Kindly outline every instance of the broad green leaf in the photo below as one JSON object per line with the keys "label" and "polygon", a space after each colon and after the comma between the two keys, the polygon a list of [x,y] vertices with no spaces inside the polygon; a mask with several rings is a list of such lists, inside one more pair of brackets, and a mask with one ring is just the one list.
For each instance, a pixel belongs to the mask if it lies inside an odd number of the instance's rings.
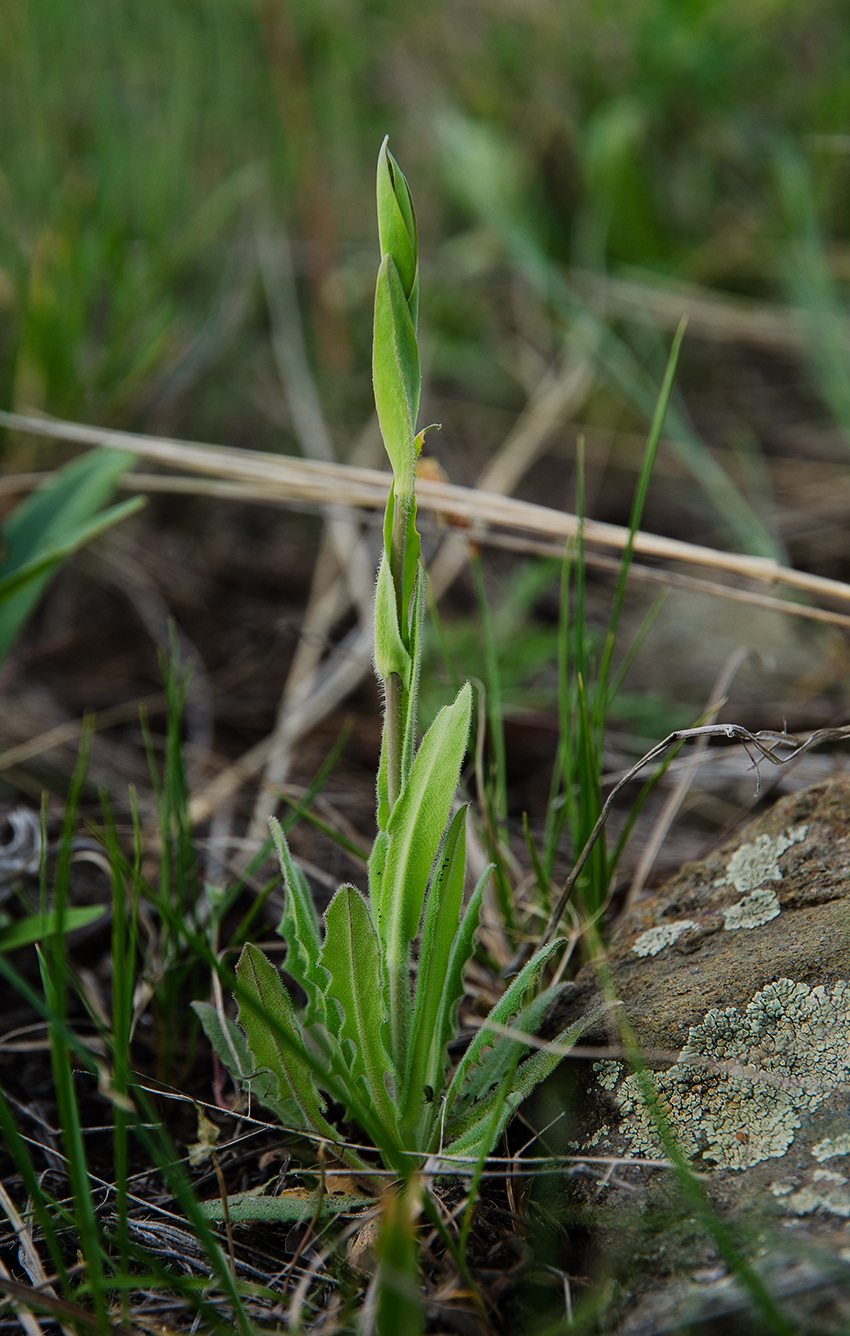
{"label": "broad green leaf", "polygon": [[382,1038],[387,1020],[385,997],[386,982],[378,937],[366,904],[360,892],[352,886],[343,886],[336,893],[326,911],[326,932],[321,961],[329,977],[326,996],[340,1004],[342,1015],[338,1036],[348,1060],[350,1078],[364,1078],[371,1102],[387,1123],[395,1123],[395,1113],[386,1089],[385,1076],[392,1066]]}
{"label": "broad green leaf", "polygon": [[198,1018],[219,1059],[235,1079],[240,1083],[248,1080],[255,1075],[255,1065],[248,1049],[244,1033],[238,1026],[226,1018],[223,1026],[217,1008],[208,1002],[194,1001],[189,1004]]}
{"label": "broad green leaf", "polygon": [[440,711],[424,738],[388,822],[389,846],[383,880],[378,930],[385,945],[388,965],[391,971],[407,959],[410,942],[417,931],[431,868],[447,823],[468,741],[471,707],[471,686],[467,683],[460,691],[454,703]]}
{"label": "broad green leaf", "polygon": [[106,911],[105,906],[93,905],[65,909],[60,918],[54,912],[43,915],[36,915],[27,917],[0,929],[0,952],[8,952],[39,941],[57,931],[61,924],[62,931],[66,934],[87,926],[103,916]]}
{"label": "broad green leaf", "polygon": [[453,947],[459,928],[465,872],[467,806],[463,806],[455,815],[450,824],[428,895],[421,939],[418,970],[404,1084],[402,1123],[419,1119],[425,1097],[424,1086],[434,1084],[429,1080],[432,1050],[436,1048],[434,1061],[442,1062],[441,1034],[437,1023]]}
{"label": "broad green leaf", "polygon": [[[375,1206],[375,1198],[325,1193],[320,1199],[317,1194],[281,1195],[263,1195],[248,1191],[227,1196],[228,1217],[233,1224],[257,1222],[270,1223],[294,1223],[312,1220],[316,1215],[320,1218],[351,1213]],[[207,1220],[223,1222],[225,1218],[222,1200],[218,1198],[197,1203],[201,1213]]]}
{"label": "broad green leaf", "polygon": [[378,927],[385,951],[389,988],[392,1055],[396,1076],[400,1081],[406,1060],[411,1007],[409,968],[410,943],[418,928],[425,892],[437,849],[444,833],[468,739],[471,705],[471,687],[467,683],[452,705],[441,710],[422,743],[388,821],[389,845],[381,889]]}
{"label": "broad green leaf", "polygon": [[396,505],[403,500],[406,505],[413,490],[414,476],[414,439],[420,392],[420,369],[416,336],[401,281],[394,260],[385,255],[379,270],[376,287],[373,353],[373,376],[375,400],[382,437],[394,472]]}
{"label": "broad green leaf", "polygon": [[[447,1155],[468,1155],[476,1157],[490,1154],[516,1110],[540,1082],[544,1080],[559,1064],[564,1056],[562,1052],[541,1049],[517,1067],[501,1112],[493,1121],[493,1115],[501,1094],[500,1090],[493,1091],[488,1097],[474,1106],[466,1119],[462,1120],[462,1129],[445,1149]],[[605,1003],[563,1030],[553,1042],[560,1049],[572,1047],[581,1035],[607,1008]]]}
{"label": "broad green leaf", "polygon": [[[521,1008],[526,991],[534,985],[544,966],[554,953],[564,945],[566,939],[556,938],[545,947],[537,951],[511,983],[489,1014],[487,1020],[500,1025],[506,1025]],[[484,1046],[492,1042],[492,1033],[483,1026],[475,1035],[457,1067],[446,1095],[446,1101],[450,1114],[455,1099],[461,1095],[468,1071],[479,1061]]]}
{"label": "broad green leaf", "polygon": [[392,256],[398,269],[405,296],[410,306],[414,326],[417,318],[418,288],[417,233],[414,208],[408,184],[395,159],[389,151],[386,137],[379,153],[377,173],[377,206],[379,235],[381,254]]}
{"label": "broad green leaf", "polygon": [[11,570],[8,560],[0,564],[0,662],[5,657],[20,629],[40,598],[56,567],[89,541],[141,508],[145,503],[144,498],[132,498],[99,514],[95,518],[76,527],[64,540],[42,548],[31,559]]}
{"label": "broad green leaf", "polygon": [[294,864],[280,823],[273,817],[268,820],[277,852],[286,895],[284,910],[277,931],[287,944],[288,950],[285,966],[289,974],[304,990],[307,996],[305,1023],[311,1025],[325,1020],[323,997],[327,977],[320,964],[321,945],[319,923],[311,893],[301,870]]}
{"label": "broad green leaf", "polygon": [[209,1003],[195,1001],[190,1004],[198,1017],[206,1035],[218,1057],[238,1085],[244,1086],[259,1103],[273,1112],[283,1126],[298,1129],[306,1126],[302,1111],[294,1100],[281,1100],[272,1089],[273,1079],[270,1073],[257,1073],[243,1031],[234,1023],[226,1018],[223,1027],[217,1009]]}
{"label": "broad green leaf", "polygon": [[93,450],[79,457],[52,475],[47,482],[16,507],[0,529],[4,553],[0,569],[0,582],[42,559],[51,559],[11,596],[11,587],[7,585],[8,600],[0,613],[0,659],[6,655],[17,632],[36,604],[49,580],[52,567],[103,528],[123,517],[129,509],[113,510],[107,523],[102,516],[92,533],[85,528],[99,509],[106,503],[118,480],[135,461],[135,456],[116,450]]}
{"label": "broad green leaf", "polygon": [[377,673],[384,681],[394,673],[398,674],[406,689],[410,683],[411,660],[400,636],[396,591],[387,554],[382,552],[376,588],[374,622],[374,654]]}
{"label": "broad green leaf", "polygon": [[2,534],[5,547],[4,565],[13,568],[31,558],[48,543],[64,541],[76,527],[87,520],[106,502],[119,479],[136,461],[136,456],[123,451],[107,449],[95,449],[80,456],[56,472],[24,501],[19,504],[3,523]]}
{"label": "broad green leaf", "polygon": [[271,1016],[287,1037],[288,1042],[269,1025],[262,1014],[240,1000],[238,1018],[245,1032],[249,1049],[257,1072],[270,1074],[277,1086],[276,1098],[282,1100],[292,1098],[297,1102],[308,1125],[333,1141],[339,1140],[337,1134],[322,1116],[325,1104],[315,1085],[310,1067],[299,1055],[305,1051],[305,1041],[293,1010],[291,1001],[277,970],[258,948],[247,943],[240,956],[236,971],[239,984],[262,1011]]}

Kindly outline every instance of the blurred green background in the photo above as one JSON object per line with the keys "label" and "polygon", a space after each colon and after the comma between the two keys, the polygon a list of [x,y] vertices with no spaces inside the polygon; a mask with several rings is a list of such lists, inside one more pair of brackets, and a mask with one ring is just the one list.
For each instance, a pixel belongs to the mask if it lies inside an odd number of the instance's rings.
{"label": "blurred green background", "polygon": [[[569,267],[640,271],[760,298],[813,304],[843,323],[841,284],[850,272],[850,19],[838,0],[425,0],[150,0],[143,6],[96,0],[23,0],[0,9],[0,406],[264,448],[293,448],[273,364],[256,238],[285,231],[291,241],[313,367],[342,453],[370,414],[369,347],[374,264],[373,169],[384,133],[412,183],[419,210],[423,264],[423,331],[427,374],[444,391],[497,412],[520,408],[526,397],[529,359],[552,357],[571,321],[551,283]],[[850,419],[843,360],[832,355],[811,373],[837,417]],[[754,532],[749,547],[770,547]]]}

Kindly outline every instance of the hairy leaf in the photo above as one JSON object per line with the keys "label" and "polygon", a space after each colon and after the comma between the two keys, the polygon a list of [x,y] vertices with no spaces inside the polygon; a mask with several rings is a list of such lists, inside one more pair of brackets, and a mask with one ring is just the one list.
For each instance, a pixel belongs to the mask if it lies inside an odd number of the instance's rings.
{"label": "hairy leaf", "polygon": [[376,588],[374,622],[374,653],[376,670],[380,678],[385,680],[393,673],[397,673],[406,688],[410,683],[411,659],[402,641],[399,628],[398,609],[395,586],[386,552],[381,557]]}
{"label": "hairy leaf", "polygon": [[379,153],[377,173],[377,202],[379,237],[382,256],[388,254],[392,256],[398,269],[406,299],[411,306],[411,314],[414,326],[417,318],[416,304],[418,296],[417,228],[411,194],[406,179],[388,148],[388,141],[386,137]]}
{"label": "hairy leaf", "polygon": [[389,835],[384,831],[380,829],[374,841],[368,864],[368,871],[370,902],[374,919],[379,911],[382,894],[383,882],[389,845]]}
{"label": "hairy leaf", "polygon": [[[375,1205],[375,1198],[336,1193],[322,1195],[303,1193],[289,1195],[262,1195],[249,1191],[227,1196],[228,1217],[232,1223],[238,1224],[254,1222],[277,1223],[293,1223],[331,1216],[352,1213]],[[219,1198],[197,1203],[204,1218],[214,1221],[225,1221],[223,1201]]]}
{"label": "hairy leaf", "polygon": [[348,1054],[350,1077],[364,1079],[372,1103],[389,1123],[393,1123],[396,1117],[385,1086],[385,1075],[391,1064],[382,1038],[387,1018],[384,972],[378,937],[366,904],[360,892],[352,886],[343,886],[337,891],[326,912],[326,935],[321,959],[329,977],[326,996],[338,1002],[343,1012],[338,1036]]}
{"label": "hairy leaf", "polygon": [[407,504],[413,490],[414,476],[414,439],[420,392],[419,356],[415,332],[404,291],[394,260],[388,254],[381,262],[376,286],[373,355],[373,372],[374,392],[381,433],[394,472],[396,504]]}
{"label": "hairy leaf", "polygon": [[[487,1020],[500,1025],[506,1025],[521,1007],[526,991],[534,985],[541,971],[554,952],[563,946],[565,939],[557,937],[545,947],[539,950],[514,979],[488,1015]],[[446,1096],[447,1105],[450,1111],[455,1099],[461,1094],[468,1072],[479,1060],[484,1046],[492,1041],[492,1034],[483,1026],[474,1037],[459,1063]]]}
{"label": "hairy leaf", "polygon": [[[460,1129],[445,1150],[446,1155],[467,1155],[477,1157],[490,1154],[516,1110],[538,1084],[546,1078],[559,1064],[564,1056],[562,1052],[541,1049],[517,1067],[501,1110],[494,1119],[494,1114],[501,1095],[501,1090],[493,1091],[488,1097],[474,1106],[466,1118],[460,1120]],[[554,1041],[559,1050],[572,1047],[581,1035],[606,1009],[604,1004],[596,1008],[562,1031]]]}
{"label": "hairy leaf", "polygon": [[223,1027],[217,1009],[209,1003],[195,1001],[190,1004],[198,1017],[206,1035],[219,1059],[239,1086],[244,1086],[259,1103],[271,1110],[284,1126],[299,1129],[306,1126],[302,1111],[294,1100],[281,1100],[270,1072],[257,1073],[243,1031],[233,1022],[225,1018]]}
{"label": "hairy leaf", "polygon": [[[493,1047],[486,1050],[479,1065],[470,1070],[462,1092],[462,1102],[471,1104],[486,1097],[490,1091],[501,1083],[517,1056],[523,1056],[523,1049],[528,1048],[521,1041],[493,1033],[491,1040]],[[557,984],[543,991],[519,1012],[511,1028],[534,1036],[547,1008],[562,993],[563,985]]]}
{"label": "hairy leaf", "polygon": [[447,822],[468,740],[471,708],[471,687],[466,683],[452,705],[441,710],[428,731],[413,762],[410,775],[393,809],[388,823],[389,845],[384,873],[379,916],[379,930],[385,946],[388,965],[391,970],[407,957],[410,942],[417,932],[430,871]]}
{"label": "hairy leaf", "polygon": [[[238,1020],[246,1034],[248,1046],[257,1072],[269,1074],[277,1084],[276,1098],[283,1100],[291,1098],[297,1102],[309,1126],[337,1142],[338,1135],[322,1116],[325,1104],[314,1083],[310,1067],[300,1056],[305,1050],[305,1041],[293,1010],[291,1001],[277,970],[255,945],[245,944],[237,966],[237,979],[241,986],[260,1008],[261,1013],[240,1000]],[[283,1032],[285,1039],[269,1024],[261,1012],[266,1012]]]}
{"label": "hairy leaf", "polygon": [[469,901],[453,943],[442,991],[437,1019],[435,1025],[435,1036],[429,1054],[429,1061],[425,1079],[438,1097],[442,1091],[445,1079],[444,1074],[445,1053],[448,1044],[455,1036],[457,1029],[457,1008],[464,994],[464,978],[467,965],[473,953],[484,890],[492,870],[491,864],[483,872]]}
{"label": "hairy leaf", "polygon": [[287,944],[286,970],[307,994],[306,1024],[323,1023],[325,1019],[323,996],[328,977],[320,964],[321,945],[319,923],[311,893],[301,870],[293,862],[285,836],[279,822],[273,816],[269,822],[278,857],[286,895],[284,911],[277,931]]}

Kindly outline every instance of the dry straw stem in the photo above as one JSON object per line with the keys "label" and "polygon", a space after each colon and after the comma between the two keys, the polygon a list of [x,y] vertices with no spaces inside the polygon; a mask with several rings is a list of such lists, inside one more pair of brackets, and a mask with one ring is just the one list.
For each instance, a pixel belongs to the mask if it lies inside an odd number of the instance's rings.
{"label": "dry straw stem", "polygon": [[714,341],[743,343],[785,354],[807,355],[810,347],[810,326],[804,313],[794,309],[710,292],[703,287],[676,280],[662,280],[654,275],[642,276],[639,271],[630,271],[630,277],[606,276],[587,270],[577,269],[570,273],[571,282],[594,309],[655,327],[675,329],[684,314],[689,318],[689,335]]}
{"label": "dry straw stem", "polygon": [[[624,909],[628,910],[640,896],[650,872],[667,835],[691,786],[709,743],[709,735],[703,735],[698,739],[691,755],[687,757],[676,786],[668,796],[643,849],[626,898]],[[714,724],[721,709],[726,703],[727,695],[738,669],[745,662],[750,652],[747,648],[739,647],[726,660],[712,688],[703,720],[704,724]]]}
{"label": "dry straw stem", "polygon": [[[0,426],[61,440],[128,451],[173,468],[262,487],[265,500],[382,511],[386,503],[389,475],[378,470],[280,456],[266,453],[102,429],[56,420],[0,412]],[[417,483],[418,510],[431,512],[465,530],[473,541],[485,542],[488,528],[564,542],[578,535],[580,521],[575,515],[505,496],[422,478]],[[781,584],[818,598],[850,604],[850,585],[786,567],[773,559],[723,551],[638,531],[634,541],[635,554],[704,568],[769,585]],[[630,537],[626,527],[584,520],[584,544],[622,552]]]}

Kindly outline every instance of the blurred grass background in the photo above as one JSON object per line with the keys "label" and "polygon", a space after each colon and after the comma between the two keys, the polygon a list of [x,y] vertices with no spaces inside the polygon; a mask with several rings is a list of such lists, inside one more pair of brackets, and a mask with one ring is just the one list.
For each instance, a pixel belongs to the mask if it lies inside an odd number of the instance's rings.
{"label": "blurred grass background", "polygon": [[[374,418],[369,371],[376,242],[373,220],[374,160],[385,132],[411,181],[419,211],[422,265],[423,420],[446,423],[426,444],[453,482],[473,484],[531,414],[545,417],[547,385],[587,362],[587,387],[558,409],[512,485],[527,498],[573,508],[577,437],[587,438],[587,514],[626,523],[643,444],[673,327],[668,301],[749,300],[766,335],[746,338],[734,304],[721,309],[714,336],[695,320],[686,341],[644,522],[652,531],[766,555],[842,580],[850,576],[847,445],[850,435],[850,211],[850,18],[841,0],[463,0],[152,0],[143,7],[88,0],[23,0],[0,11],[0,407],[192,439],[290,452],[305,448],[275,342],[302,336],[336,455],[351,460]],[[700,710],[722,659],[740,643],[766,647],[787,674],[767,689],[754,670],[744,696],[753,726],[832,722],[848,681],[844,639],[719,606],[675,595],[657,629],[659,649],[638,672],[624,714],[653,737]],[[488,584],[498,615],[505,705],[552,706],[557,579],[490,558]],[[181,527],[182,544],[229,569],[269,518],[230,529],[186,504],[160,502],[147,513]],[[464,673],[483,674],[480,634],[468,580],[447,624]],[[4,472],[51,469],[66,456],[58,445],[4,432],[0,448]],[[304,597],[318,525],[286,520],[300,562],[297,601]],[[272,566],[292,585],[293,561],[249,560],[251,589]],[[829,692],[815,710],[809,667],[829,663]],[[174,560],[143,537],[139,550],[164,563],[161,587],[173,585]],[[279,281],[282,251],[291,256],[299,314]],[[217,665],[231,639],[219,628],[200,658]],[[264,611],[263,633],[279,656],[282,633]],[[196,624],[200,593],[174,613]]]}
{"label": "blurred grass background", "polygon": [[567,0],[430,0],[153,0],[141,7],[90,0],[27,0],[0,10],[0,398],[3,406],[237,443],[284,448],[254,237],[272,218],[294,241],[301,296],[323,399],[340,443],[352,437],[369,412],[368,356],[375,243],[372,233],[373,163],[384,132],[416,187],[423,250],[424,335],[432,378],[495,409],[516,406],[524,399],[522,358],[504,335],[510,322],[542,357],[559,336],[516,275],[517,258],[484,217],[487,202],[508,200],[554,264],[642,270],[772,300],[805,286],[795,245],[826,237],[827,276],[839,283],[850,274],[850,22],[842,0]]}

